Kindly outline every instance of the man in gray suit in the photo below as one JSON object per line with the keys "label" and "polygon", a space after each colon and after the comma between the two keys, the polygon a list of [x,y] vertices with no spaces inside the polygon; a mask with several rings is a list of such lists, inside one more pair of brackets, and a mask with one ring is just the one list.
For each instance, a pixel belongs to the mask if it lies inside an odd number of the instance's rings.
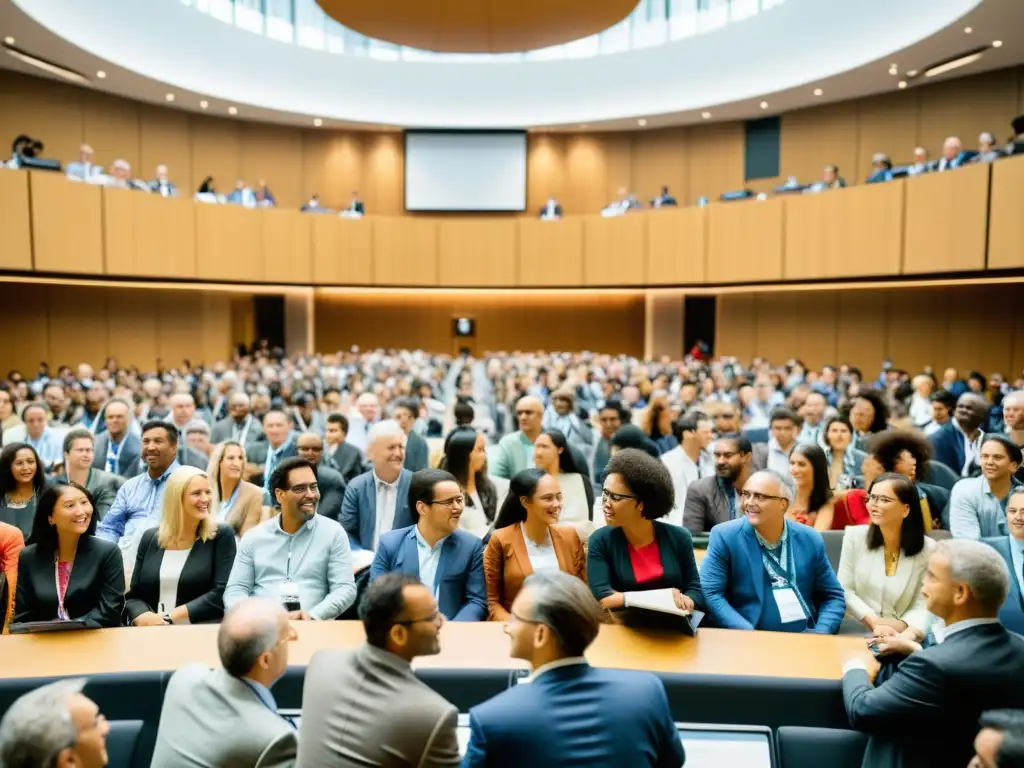
{"label": "man in gray suit", "polygon": [[721,436],[711,445],[715,464],[715,476],[695,480],[688,486],[683,515],[683,525],[694,535],[708,534],[714,525],[734,519],[743,514],[739,500],[739,494],[752,473],[752,448],[750,440],[742,434],[734,433]]}
{"label": "man in gray suit", "polygon": [[256,443],[265,439],[262,426],[257,418],[250,413],[250,403],[248,395],[242,392],[234,392],[228,400],[229,416],[214,423],[211,432],[211,442],[215,445],[228,440],[234,440],[242,444],[245,449]]}
{"label": "man in gray suit", "polygon": [[227,766],[253,766],[257,768],[285,768],[296,764],[297,736],[294,727],[277,714],[277,705],[269,689],[284,673],[288,663],[289,643],[298,637],[281,605],[268,599],[253,597],[241,601],[226,613],[218,633],[218,650],[223,669],[211,669],[200,663],[186,665],[172,675],[166,690],[152,763],[160,768],[223,768]]}
{"label": "man in gray suit", "polygon": [[386,573],[369,585],[359,610],[368,642],[352,651],[321,650],[315,653],[307,668],[304,685],[300,739],[303,745],[298,764],[301,768],[390,768],[400,766],[431,768],[460,765],[456,733],[457,709],[414,675],[409,664],[416,656],[435,655],[440,651],[438,632],[444,622],[430,589],[409,573]]}
{"label": "man in gray suit", "polygon": [[126,478],[134,476],[129,471],[141,456],[141,438],[131,430],[131,406],[124,399],[114,398],[107,403],[103,410],[103,416],[106,427],[106,431],[97,436],[94,448],[93,467],[117,474]]}
{"label": "man in gray suit", "polygon": [[414,473],[429,467],[429,446],[425,439],[414,431],[413,428],[418,417],[419,407],[418,402],[411,398],[401,398],[394,404],[393,417],[406,435],[404,468]]}
{"label": "man in gray suit", "polygon": [[113,503],[118,491],[125,481],[123,477],[92,466],[94,455],[94,437],[88,429],[77,427],[66,433],[64,441],[64,471],[59,481],[72,481],[86,488],[93,496],[95,509],[98,519],[102,520]]}

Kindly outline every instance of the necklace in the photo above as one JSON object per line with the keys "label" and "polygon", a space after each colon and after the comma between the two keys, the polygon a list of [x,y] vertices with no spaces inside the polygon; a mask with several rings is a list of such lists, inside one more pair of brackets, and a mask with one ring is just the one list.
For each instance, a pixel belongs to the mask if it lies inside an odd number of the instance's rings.
{"label": "necklace", "polygon": [[893,576],[896,571],[900,557],[900,551],[898,550],[893,553],[885,552],[885,570],[886,576]]}

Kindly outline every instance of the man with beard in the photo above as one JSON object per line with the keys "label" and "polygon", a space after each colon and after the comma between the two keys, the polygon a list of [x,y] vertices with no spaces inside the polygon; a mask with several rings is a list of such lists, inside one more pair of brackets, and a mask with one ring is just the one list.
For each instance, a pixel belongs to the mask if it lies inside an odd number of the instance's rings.
{"label": "man with beard", "polygon": [[348,539],[340,524],[326,516],[316,514],[320,496],[315,465],[299,456],[280,461],[270,475],[269,486],[275,507],[281,512],[250,530],[242,538],[224,595],[225,610],[249,596],[261,596],[280,601],[292,620],[331,620],[343,613],[356,599],[356,591]]}
{"label": "man with beard", "polygon": [[741,433],[721,435],[713,444],[712,451],[715,463],[715,475],[694,481],[688,486],[683,514],[683,524],[692,534],[699,535],[709,532],[714,525],[735,519],[741,515],[739,495],[751,473],[752,463],[752,447],[749,439]]}

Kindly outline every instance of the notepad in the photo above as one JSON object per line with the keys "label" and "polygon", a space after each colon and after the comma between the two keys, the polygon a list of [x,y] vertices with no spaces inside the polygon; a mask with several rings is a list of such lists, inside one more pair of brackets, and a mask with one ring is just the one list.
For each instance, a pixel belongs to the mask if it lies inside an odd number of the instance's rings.
{"label": "notepad", "polygon": [[370,567],[375,557],[375,552],[371,550],[358,549],[351,552],[351,562],[354,573],[358,573],[364,569]]}
{"label": "notepad", "polygon": [[[675,628],[691,635],[695,633],[705,614],[698,610],[687,611],[680,608],[675,604],[671,588],[640,591],[624,592],[626,615],[625,623],[637,626]],[[656,619],[661,616],[661,620]]]}

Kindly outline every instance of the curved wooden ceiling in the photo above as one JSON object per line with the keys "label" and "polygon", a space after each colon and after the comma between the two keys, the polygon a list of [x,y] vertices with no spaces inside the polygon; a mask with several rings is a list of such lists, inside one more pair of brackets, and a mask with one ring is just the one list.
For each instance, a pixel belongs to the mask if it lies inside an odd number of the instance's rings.
{"label": "curved wooden ceiling", "polygon": [[369,0],[316,0],[327,14],[343,25],[369,37],[405,46],[434,51],[470,53],[502,53],[526,51],[569,42],[601,32],[626,18],[636,7],[640,0]]}

